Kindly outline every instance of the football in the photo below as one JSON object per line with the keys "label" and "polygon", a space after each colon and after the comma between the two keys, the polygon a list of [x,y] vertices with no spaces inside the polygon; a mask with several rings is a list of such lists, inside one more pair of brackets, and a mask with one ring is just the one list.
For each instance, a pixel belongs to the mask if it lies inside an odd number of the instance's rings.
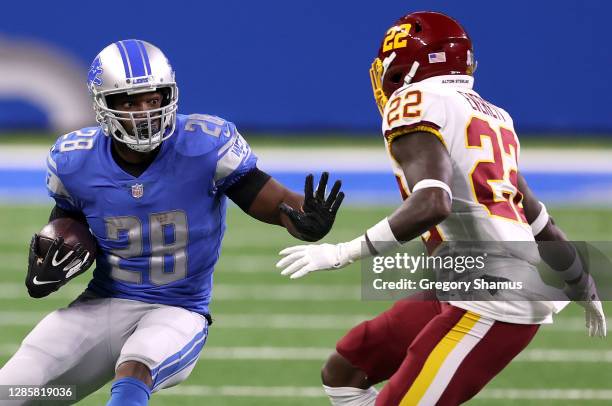
{"label": "football", "polygon": [[79,243],[89,252],[91,258],[95,258],[96,254],[96,242],[94,237],[90,232],[88,227],[72,218],[63,217],[54,220],[45,225],[39,233],[39,254],[44,255],[49,249],[54,240],[59,237],[63,237],[64,243],[60,250],[59,255],[61,256],[65,255]]}

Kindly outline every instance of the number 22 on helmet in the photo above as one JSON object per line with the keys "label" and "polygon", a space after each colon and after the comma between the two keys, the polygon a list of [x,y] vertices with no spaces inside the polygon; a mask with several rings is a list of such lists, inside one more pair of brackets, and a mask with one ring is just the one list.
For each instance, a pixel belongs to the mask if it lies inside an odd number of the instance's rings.
{"label": "number 22 on helmet", "polygon": [[457,21],[443,14],[434,12],[417,12],[403,16],[392,27],[388,29],[382,42],[377,55],[370,69],[370,77],[376,103],[381,115],[390,96],[398,89],[404,86],[433,76],[459,74],[466,75],[472,75],[476,68],[474,57],[472,42],[467,33]]}

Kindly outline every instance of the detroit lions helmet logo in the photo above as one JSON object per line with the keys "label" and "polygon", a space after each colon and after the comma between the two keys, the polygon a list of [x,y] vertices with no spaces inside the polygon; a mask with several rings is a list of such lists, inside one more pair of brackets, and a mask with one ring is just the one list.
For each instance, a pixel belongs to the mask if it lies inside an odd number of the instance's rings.
{"label": "detroit lions helmet logo", "polygon": [[99,86],[103,84],[102,80],[99,76],[103,71],[101,64],[100,57],[97,57],[93,62],[88,73],[88,84],[90,88],[94,85]]}

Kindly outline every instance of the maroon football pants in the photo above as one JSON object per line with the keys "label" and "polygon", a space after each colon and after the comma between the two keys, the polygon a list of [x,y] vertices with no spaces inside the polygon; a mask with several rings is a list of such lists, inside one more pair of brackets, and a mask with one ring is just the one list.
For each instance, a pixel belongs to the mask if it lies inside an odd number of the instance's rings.
{"label": "maroon football pants", "polygon": [[376,402],[376,406],[407,405],[457,405],[467,401],[475,395],[518,354],[526,347],[538,330],[539,325],[522,325],[496,321],[419,294],[407,299],[396,302],[393,307],[371,320],[363,322],[352,329],[337,344],[337,351],[354,366],[365,372],[370,382],[376,383],[388,380]]}

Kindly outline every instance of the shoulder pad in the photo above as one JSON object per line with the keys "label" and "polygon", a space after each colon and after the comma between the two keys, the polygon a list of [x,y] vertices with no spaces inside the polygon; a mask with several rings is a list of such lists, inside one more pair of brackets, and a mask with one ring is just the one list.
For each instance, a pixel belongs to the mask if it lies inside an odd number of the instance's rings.
{"label": "shoulder pad", "polygon": [[384,135],[389,142],[393,139],[392,135],[405,134],[409,132],[422,131],[432,132],[439,137],[439,130],[446,125],[446,105],[442,95],[425,87],[415,85],[402,88],[395,92],[390,98],[384,109],[382,130]]}
{"label": "shoulder pad", "polygon": [[59,137],[51,149],[47,159],[47,164],[51,167],[59,174],[65,174],[73,172],[79,169],[87,159],[91,152],[95,147],[99,138],[104,136],[101,131],[100,127],[87,127],[66,134]]}
{"label": "shoulder pad", "polygon": [[219,117],[205,114],[192,114],[190,115],[180,115],[177,119],[177,123],[179,139],[176,141],[178,150],[182,154],[191,156],[200,155],[220,148],[238,133],[234,124]]}

